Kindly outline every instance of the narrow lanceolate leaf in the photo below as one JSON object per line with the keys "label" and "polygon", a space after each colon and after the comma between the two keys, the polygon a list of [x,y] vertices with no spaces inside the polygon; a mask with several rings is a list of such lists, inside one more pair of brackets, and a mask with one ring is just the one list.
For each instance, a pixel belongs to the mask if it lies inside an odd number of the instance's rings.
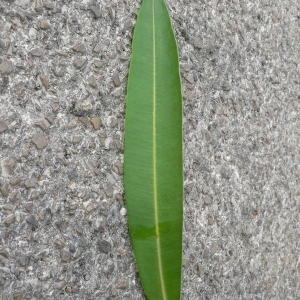
{"label": "narrow lanceolate leaf", "polygon": [[168,11],[164,0],[143,0],[135,28],[132,49],[132,57],[129,74],[126,108],[124,174],[125,191],[130,234],[142,284],[148,300],[179,300],[181,295],[182,237],[183,205],[183,174],[182,151],[182,99],[177,46]]}

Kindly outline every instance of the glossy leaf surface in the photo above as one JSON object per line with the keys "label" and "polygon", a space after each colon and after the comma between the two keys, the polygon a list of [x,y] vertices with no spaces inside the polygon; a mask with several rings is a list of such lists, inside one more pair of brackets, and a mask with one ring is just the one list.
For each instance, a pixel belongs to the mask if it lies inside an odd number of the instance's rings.
{"label": "glossy leaf surface", "polygon": [[179,300],[181,296],[182,242],[183,203],[182,121],[182,100],[178,53],[177,46],[168,11],[164,0],[143,0],[134,32],[132,50],[132,57],[129,74],[126,105],[125,138],[124,171],[124,180],[126,201],[130,234],[141,280],[146,296],[148,300]]}

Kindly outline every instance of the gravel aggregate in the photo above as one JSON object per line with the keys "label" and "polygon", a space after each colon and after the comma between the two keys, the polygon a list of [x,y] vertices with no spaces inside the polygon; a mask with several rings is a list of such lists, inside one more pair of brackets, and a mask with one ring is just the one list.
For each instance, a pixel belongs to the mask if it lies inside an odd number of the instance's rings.
{"label": "gravel aggregate", "polygon": [[[128,234],[123,184],[123,146],[126,88],[133,30],[141,0],[1,0],[0,8],[0,300],[38,299],[88,299],[144,299]],[[291,300],[300,299],[300,169],[300,76],[300,7],[297,0],[229,0],[178,0],[167,1],[179,46],[184,104],[185,206],[182,300],[284,299]]]}

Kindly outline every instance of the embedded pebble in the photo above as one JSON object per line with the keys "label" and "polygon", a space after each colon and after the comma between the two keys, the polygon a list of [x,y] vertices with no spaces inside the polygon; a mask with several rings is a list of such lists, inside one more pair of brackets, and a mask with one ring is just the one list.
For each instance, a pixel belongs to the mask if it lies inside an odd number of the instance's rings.
{"label": "embedded pebble", "polygon": [[16,292],[13,294],[13,300],[21,300],[23,296],[23,293],[20,291]]}
{"label": "embedded pebble", "polygon": [[45,75],[41,75],[40,78],[43,86],[47,89],[49,88],[50,84],[48,79]]}
{"label": "embedded pebble", "polygon": [[202,265],[198,264],[197,268],[198,270],[199,275],[202,279],[204,277],[205,273],[205,269]]}
{"label": "embedded pebble", "polygon": [[118,293],[115,287],[112,287],[111,289],[111,293],[113,297],[115,297],[119,294]]}
{"label": "embedded pebble", "polygon": [[75,44],[73,48],[74,51],[77,52],[84,54],[87,52],[86,45],[82,42],[78,42],[80,43]]}
{"label": "embedded pebble", "polygon": [[93,76],[93,75],[89,77],[89,82],[90,86],[92,86],[94,88],[98,87],[97,86],[97,82],[95,76]]}
{"label": "embedded pebble", "polygon": [[120,78],[119,79],[119,75],[116,71],[113,75],[113,81],[114,83],[117,87],[121,85]]}
{"label": "embedded pebble", "polygon": [[77,59],[75,59],[73,63],[73,64],[76,68],[81,69],[86,63],[87,61],[84,57],[83,59],[79,58]]}
{"label": "embedded pebble", "polygon": [[191,74],[190,74],[185,77],[185,78],[189,83],[194,84],[195,83],[194,78],[195,77]]}
{"label": "embedded pebble", "polygon": [[38,227],[38,221],[34,215],[30,215],[27,219],[26,217],[26,222],[34,227]]}
{"label": "embedded pebble", "polygon": [[214,219],[211,217],[208,218],[208,223],[210,226],[214,224]]}
{"label": "embedded pebble", "polygon": [[58,111],[60,106],[59,105],[57,102],[52,102],[50,105],[52,109],[53,112],[57,112]]}
{"label": "embedded pebble", "polygon": [[204,202],[207,206],[208,205],[212,204],[212,200],[211,197],[207,196],[204,197]]}
{"label": "embedded pebble", "polygon": [[65,263],[68,263],[70,261],[71,257],[71,255],[69,251],[63,250],[61,252],[61,261]]}
{"label": "embedded pebble", "polygon": [[8,177],[12,175],[14,171],[16,163],[14,159],[10,157],[11,158],[6,158],[1,161],[1,173],[3,177]]}
{"label": "embedded pebble", "polygon": [[120,214],[123,216],[125,216],[127,212],[126,209],[127,208],[122,207],[120,211]]}
{"label": "embedded pebble", "polygon": [[54,9],[54,4],[52,2],[48,1],[43,1],[43,3],[44,7],[50,10]]}
{"label": "embedded pebble", "polygon": [[94,129],[97,130],[99,130],[101,125],[102,121],[100,117],[93,117],[91,120],[91,124],[92,124]]}
{"label": "embedded pebble", "polygon": [[86,128],[88,123],[88,118],[84,117],[78,117],[78,119]]}
{"label": "embedded pebble", "polygon": [[37,182],[37,178],[32,176],[32,177],[29,178],[25,180],[25,185],[27,189],[30,188],[32,188],[36,186],[38,181]]}
{"label": "embedded pebble", "polygon": [[77,127],[77,124],[74,122],[70,122],[67,126],[68,129],[73,129]]}
{"label": "embedded pebble", "polygon": [[109,116],[107,119],[107,125],[111,127],[115,127],[118,123],[118,119],[112,116]]}
{"label": "embedded pebble", "polygon": [[28,202],[27,204],[26,202],[25,208],[27,212],[32,213],[33,211],[33,203],[32,202]]}
{"label": "embedded pebble", "polygon": [[209,257],[210,253],[210,249],[207,247],[205,247],[205,248],[202,255],[203,255],[203,258],[206,259]]}
{"label": "embedded pebble", "polygon": [[102,61],[99,59],[95,59],[94,61],[94,65],[98,68],[102,68],[104,65],[103,61]]}
{"label": "embedded pebble", "polygon": [[42,121],[35,122],[34,125],[42,129],[42,130],[46,130],[50,125],[48,121],[46,120],[40,120]]}
{"label": "embedded pebble", "polygon": [[82,141],[82,137],[80,136],[74,136],[72,142],[73,140],[73,144],[77,144],[81,142]]}
{"label": "embedded pebble", "polygon": [[5,211],[8,212],[8,211],[12,211],[14,208],[15,207],[9,204],[5,204],[7,205],[3,205],[1,208]]}
{"label": "embedded pebble", "polygon": [[126,251],[125,250],[121,248],[117,248],[116,250],[119,254],[126,255]]}
{"label": "embedded pebble", "polygon": [[98,53],[100,53],[101,49],[102,49],[100,45],[98,44],[97,43],[93,49],[93,52]]}
{"label": "embedded pebble", "polygon": [[6,122],[0,119],[0,133],[1,133],[5,132],[8,128],[8,126]]}
{"label": "embedded pebble", "polygon": [[40,24],[40,28],[44,30],[51,28],[50,27],[50,25],[48,21],[44,20],[42,20]]}
{"label": "embedded pebble", "polygon": [[198,38],[194,38],[193,43],[194,46],[198,49],[204,48],[203,47],[203,45],[201,39],[197,37]]}
{"label": "embedded pebble", "polygon": [[131,19],[126,19],[124,23],[124,28],[129,30],[132,29],[133,25],[133,23]]}
{"label": "embedded pebble", "polygon": [[38,48],[34,48],[36,49],[32,49],[30,52],[32,56],[36,57],[40,57],[44,54],[43,53],[42,49]]}
{"label": "embedded pebble", "polygon": [[58,249],[62,249],[65,245],[65,244],[62,240],[58,239],[56,239],[54,243],[55,245]]}
{"label": "embedded pebble", "polygon": [[88,214],[92,212],[95,208],[93,204],[89,204],[86,208],[86,213]]}
{"label": "embedded pebble", "polygon": [[9,194],[9,188],[7,184],[3,184],[0,188],[0,191],[3,197],[7,197]]}
{"label": "embedded pebble", "polygon": [[113,188],[112,184],[108,184],[105,190],[105,195],[106,193],[107,197],[110,197],[110,199],[113,195]]}
{"label": "embedded pebble", "polygon": [[93,13],[95,18],[98,19],[101,17],[101,11],[99,5],[92,5],[90,8]]}
{"label": "embedded pebble", "polygon": [[227,82],[223,82],[222,87],[223,90],[226,91],[230,91],[231,90],[231,86],[229,82],[225,81]]}
{"label": "embedded pebble", "polygon": [[34,8],[36,12],[41,12],[43,9],[42,1],[40,0],[35,0],[35,2],[34,0],[35,4]]}
{"label": "embedded pebble", "polygon": [[0,71],[2,75],[10,74],[13,70],[14,66],[13,68],[13,63],[10,61],[4,60],[0,65]]}
{"label": "embedded pebble", "polygon": [[36,133],[32,138],[32,141],[35,145],[38,150],[45,148],[48,144],[48,142],[44,134],[40,133]]}
{"label": "embedded pebble", "polygon": [[112,248],[110,243],[104,240],[99,240],[97,243],[98,250],[103,253],[108,253],[111,251],[111,247]]}
{"label": "embedded pebble", "polygon": [[4,224],[9,225],[14,223],[16,219],[15,214],[11,214],[9,215],[5,218],[3,222]]}

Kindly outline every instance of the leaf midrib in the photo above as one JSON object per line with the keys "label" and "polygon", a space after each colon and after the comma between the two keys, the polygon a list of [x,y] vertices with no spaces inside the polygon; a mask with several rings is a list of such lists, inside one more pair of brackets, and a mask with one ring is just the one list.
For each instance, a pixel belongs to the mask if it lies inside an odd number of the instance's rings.
{"label": "leaf midrib", "polygon": [[167,300],[167,296],[166,291],[164,279],[161,252],[161,246],[159,228],[158,200],[157,185],[157,170],[156,137],[156,40],[155,33],[156,35],[155,22],[155,0],[153,0],[152,12],[153,22],[153,179],[154,199],[155,221],[156,242],[157,246],[158,263],[160,283],[162,292],[163,300]]}

